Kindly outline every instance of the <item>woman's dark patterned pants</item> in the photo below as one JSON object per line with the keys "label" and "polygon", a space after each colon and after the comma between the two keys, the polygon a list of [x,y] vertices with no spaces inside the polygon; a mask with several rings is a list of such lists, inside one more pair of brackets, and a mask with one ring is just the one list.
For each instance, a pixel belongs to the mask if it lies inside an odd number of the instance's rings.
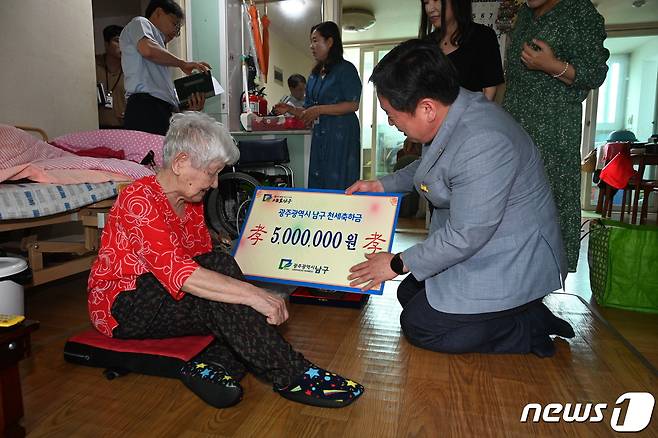
{"label": "woman's dark patterned pants", "polygon": [[[128,339],[142,339],[211,334],[217,339],[195,359],[221,364],[233,378],[239,379],[243,377],[247,369],[272,382],[276,388],[287,386],[311,365],[300,353],[295,351],[266,319],[263,315],[248,306],[211,301],[187,293],[180,301],[175,301],[153,274],[147,273],[138,277],[135,290],[127,291],[119,294],[112,306],[112,314],[119,324],[113,331],[113,337]],[[203,267],[245,281],[240,268],[230,254],[215,251],[195,257],[196,261]]]}

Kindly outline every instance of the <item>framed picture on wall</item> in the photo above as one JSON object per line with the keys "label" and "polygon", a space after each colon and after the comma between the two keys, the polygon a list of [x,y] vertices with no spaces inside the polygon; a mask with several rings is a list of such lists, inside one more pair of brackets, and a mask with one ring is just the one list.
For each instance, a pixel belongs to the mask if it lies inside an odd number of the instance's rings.
{"label": "framed picture on wall", "polygon": [[283,84],[283,76],[284,78],[283,70],[280,68],[276,66],[274,68],[274,80],[277,84],[282,86]]}
{"label": "framed picture on wall", "polygon": [[497,36],[501,54],[501,58],[504,60],[504,54],[506,39],[506,34],[500,31],[500,30],[496,24],[500,5],[500,0],[474,0],[472,3],[472,17],[474,22],[484,25],[493,29]]}

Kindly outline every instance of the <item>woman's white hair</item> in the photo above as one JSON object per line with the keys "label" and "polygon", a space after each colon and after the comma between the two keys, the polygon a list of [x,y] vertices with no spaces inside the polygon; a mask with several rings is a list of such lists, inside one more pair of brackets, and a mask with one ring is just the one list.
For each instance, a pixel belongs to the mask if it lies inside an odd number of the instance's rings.
{"label": "woman's white hair", "polygon": [[235,142],[224,125],[204,113],[189,111],[174,114],[170,120],[170,126],[164,140],[163,153],[163,162],[165,167],[169,167],[178,154],[185,153],[190,157],[193,167],[204,170],[212,161],[220,161],[225,164],[231,165],[238,161],[240,154]]}

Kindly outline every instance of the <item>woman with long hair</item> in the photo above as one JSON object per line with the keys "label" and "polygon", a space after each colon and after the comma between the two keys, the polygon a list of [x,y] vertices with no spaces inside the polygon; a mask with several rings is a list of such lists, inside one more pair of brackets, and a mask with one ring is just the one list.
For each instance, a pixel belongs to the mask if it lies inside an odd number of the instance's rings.
{"label": "woman with long hair", "polygon": [[436,42],[443,53],[447,55],[458,71],[460,86],[469,90],[483,92],[488,99],[493,100],[496,94],[497,86],[504,82],[504,78],[501,57],[498,42],[494,31],[486,26],[473,22],[471,0],[421,0],[421,19],[419,29],[419,38],[426,38]]}
{"label": "woman with long hair", "polygon": [[294,114],[309,125],[313,123],[313,132],[308,180],[308,188],[335,189],[345,189],[360,178],[360,129],[357,115],[362,87],[357,71],[354,65],[343,58],[343,46],[339,28],[334,22],[326,21],[313,26],[310,33],[310,48],[316,63],[307,82],[304,108],[285,107],[285,110]]}

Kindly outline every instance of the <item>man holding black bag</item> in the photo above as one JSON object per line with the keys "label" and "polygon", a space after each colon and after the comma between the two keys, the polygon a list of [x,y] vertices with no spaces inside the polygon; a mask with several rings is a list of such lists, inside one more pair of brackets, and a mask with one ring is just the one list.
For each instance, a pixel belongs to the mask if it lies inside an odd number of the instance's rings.
{"label": "man holding black bag", "polygon": [[[166,44],[179,35],[184,18],[184,14],[180,6],[172,0],[151,0],[145,11],[145,17],[136,17],[121,31],[120,42],[127,100],[124,123],[126,129],[138,130],[163,135],[167,132],[171,115],[179,110],[179,104],[168,67],[178,67],[186,74],[191,74],[194,70],[205,71],[210,70],[210,65],[205,62],[186,61],[177,57],[166,49]],[[190,98],[186,110],[201,111],[205,103],[204,95],[197,93]]]}

